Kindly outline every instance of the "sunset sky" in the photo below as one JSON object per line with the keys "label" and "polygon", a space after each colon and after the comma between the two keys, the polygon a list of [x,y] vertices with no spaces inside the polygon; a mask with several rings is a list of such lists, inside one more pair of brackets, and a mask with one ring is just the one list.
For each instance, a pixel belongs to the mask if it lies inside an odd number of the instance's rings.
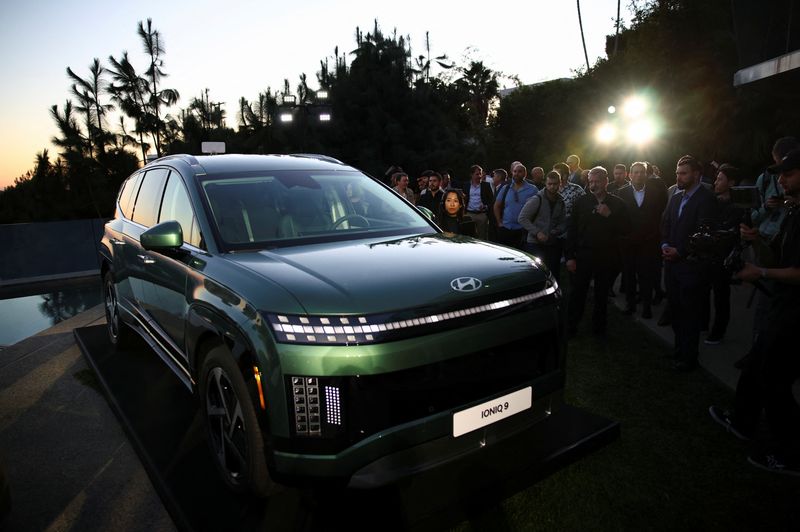
{"label": "sunset sky", "polygon": [[[139,71],[144,72],[145,58],[136,30],[138,21],[151,18],[165,41],[164,69],[169,75],[164,85],[178,90],[181,96],[173,114],[208,87],[212,101],[225,102],[228,126],[236,126],[237,102],[241,96],[251,100],[268,87],[279,88],[287,77],[294,88],[304,71],[314,89],[320,60],[333,55],[334,46],[347,53],[355,48],[354,34],[356,26],[367,32],[376,18],[383,32],[410,36],[414,55],[423,54],[425,32],[429,30],[433,56],[444,54],[461,64],[466,54],[493,69],[518,76],[524,84],[573,75],[573,71],[585,66],[575,1],[539,0],[496,2],[406,0],[402,2],[356,0],[287,2],[234,0],[224,1],[105,1],[4,0],[0,22],[0,64],[5,75],[0,87],[0,189],[33,167],[35,153],[47,147],[53,160],[57,152],[49,140],[58,132],[48,112],[53,103],[62,106],[70,94],[70,83],[65,71],[68,65],[81,77],[88,77],[88,66],[96,56],[106,65],[109,54],[118,57],[125,49]],[[605,36],[614,32],[616,0],[587,0],[581,5],[590,63],[604,55]],[[623,4],[622,23],[631,21],[626,0]]]}

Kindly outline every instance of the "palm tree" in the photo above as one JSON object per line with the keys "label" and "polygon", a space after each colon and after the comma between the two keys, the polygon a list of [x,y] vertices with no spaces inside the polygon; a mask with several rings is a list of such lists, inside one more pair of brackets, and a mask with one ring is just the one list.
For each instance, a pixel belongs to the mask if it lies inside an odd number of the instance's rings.
{"label": "palm tree", "polygon": [[579,22],[580,29],[584,52],[587,69],[587,74],[590,68],[587,50],[582,22],[582,19],[580,5],[580,0],[577,0],[577,6]]}
{"label": "palm tree", "polygon": [[140,20],[137,31],[142,41],[145,53],[149,55],[150,63],[145,73],[147,79],[148,101],[149,110],[152,114],[151,134],[153,138],[157,156],[161,157],[161,142],[160,138],[165,126],[160,116],[161,106],[172,106],[180,99],[177,90],[160,88],[161,79],[168,75],[162,70],[163,64],[161,57],[165,52],[160,32],[152,27],[152,19],[148,18],[146,27]]}
{"label": "palm tree", "polygon": [[[89,66],[90,78],[84,79],[73,72],[69,66],[66,70],[69,77],[73,82],[72,93],[81,101],[85,101],[87,109],[87,133],[90,139],[94,138],[94,142],[100,153],[104,152],[107,136],[103,126],[104,116],[113,109],[114,105],[101,103],[101,94],[105,91],[106,85],[102,78],[105,71],[98,58],[94,58],[93,63]],[[91,116],[93,112],[94,124],[92,124]]]}
{"label": "palm tree", "polygon": [[462,77],[456,80],[456,86],[465,93],[473,120],[473,126],[480,128],[485,127],[487,123],[491,101],[498,96],[499,86],[496,73],[484,66],[481,61],[471,61],[468,68],[461,68]]}
{"label": "palm tree", "polygon": [[107,90],[112,98],[126,115],[134,120],[136,124],[134,130],[139,136],[139,144],[142,150],[142,161],[146,160],[147,145],[144,140],[144,134],[146,130],[145,124],[148,111],[145,96],[147,89],[147,80],[138,75],[135,69],[129,60],[127,52],[123,52],[121,58],[118,60],[112,56],[108,56],[111,67],[109,71],[114,82],[108,85]]}

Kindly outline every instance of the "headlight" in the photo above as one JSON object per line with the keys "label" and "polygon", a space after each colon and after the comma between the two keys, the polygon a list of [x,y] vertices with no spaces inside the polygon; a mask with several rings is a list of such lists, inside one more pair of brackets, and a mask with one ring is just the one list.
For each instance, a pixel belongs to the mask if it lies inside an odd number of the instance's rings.
{"label": "headlight", "polygon": [[[446,312],[400,319],[399,315],[382,314],[363,316],[323,316],[276,314],[265,314],[273,330],[277,341],[281,343],[323,345],[362,345],[393,341],[413,336],[418,336],[439,330],[449,322],[464,325],[463,319],[480,315],[487,315],[501,311],[513,306],[529,303],[557,292],[558,287],[552,275],[541,290],[520,296]],[[461,318],[458,322],[450,321]]]}

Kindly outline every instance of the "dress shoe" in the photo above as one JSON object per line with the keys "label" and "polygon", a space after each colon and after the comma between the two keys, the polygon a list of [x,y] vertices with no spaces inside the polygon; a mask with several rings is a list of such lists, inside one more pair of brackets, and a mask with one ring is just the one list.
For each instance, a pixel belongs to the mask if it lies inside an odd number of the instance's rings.
{"label": "dress shoe", "polygon": [[671,318],[666,312],[662,314],[657,323],[658,326],[667,326],[671,325]]}

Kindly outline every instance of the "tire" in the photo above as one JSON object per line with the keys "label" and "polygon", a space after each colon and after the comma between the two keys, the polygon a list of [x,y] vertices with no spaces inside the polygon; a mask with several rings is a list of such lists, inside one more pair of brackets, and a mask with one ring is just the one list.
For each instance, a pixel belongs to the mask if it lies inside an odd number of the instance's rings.
{"label": "tire", "polygon": [[275,492],[277,487],[270,477],[266,462],[263,437],[255,412],[255,407],[241,373],[228,350],[222,346],[216,346],[210,350],[203,362],[200,379],[200,399],[207,438],[213,460],[226,485],[235,492],[250,492],[259,497],[264,497]]}
{"label": "tire", "polygon": [[112,272],[108,269],[103,277],[102,292],[105,310],[106,320],[106,327],[108,334],[109,340],[113,347],[118,348],[124,347],[129,344],[132,332],[121,318],[115,280]]}

